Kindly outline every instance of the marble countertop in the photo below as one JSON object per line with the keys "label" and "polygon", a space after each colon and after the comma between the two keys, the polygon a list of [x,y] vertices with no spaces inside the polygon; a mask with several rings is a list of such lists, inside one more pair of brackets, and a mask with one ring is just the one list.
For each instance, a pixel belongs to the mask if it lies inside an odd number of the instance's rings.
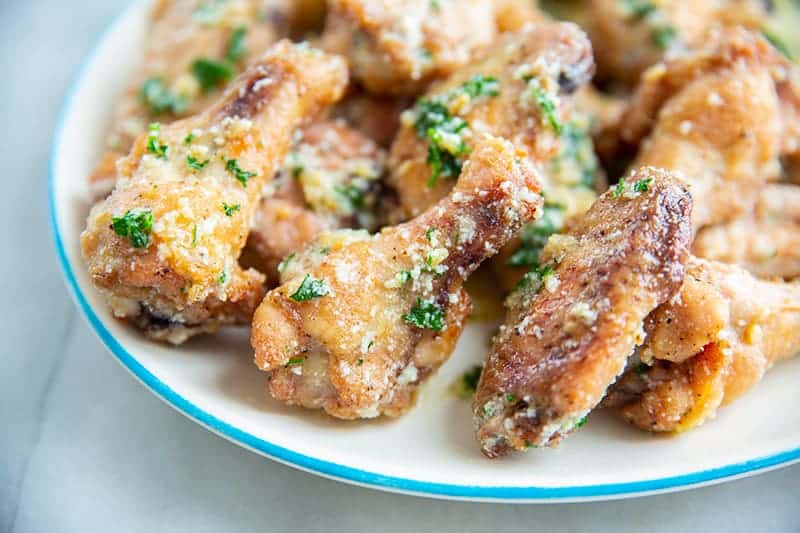
{"label": "marble countertop", "polygon": [[6,185],[0,215],[2,301],[0,394],[0,531],[18,532],[265,531],[461,531],[498,529],[502,533],[540,531],[800,531],[800,465],[723,485],[681,493],[614,502],[569,505],[525,506],[456,503],[387,494],[329,481],[279,465],[225,441],[178,414],[144,389],[104,349],[74,308],[63,285],[50,238],[45,199],[46,173],[53,128],[67,87],[84,55],[126,0],[65,0],[4,1],[0,1],[0,69],[6,76],[0,87],[0,144]]}

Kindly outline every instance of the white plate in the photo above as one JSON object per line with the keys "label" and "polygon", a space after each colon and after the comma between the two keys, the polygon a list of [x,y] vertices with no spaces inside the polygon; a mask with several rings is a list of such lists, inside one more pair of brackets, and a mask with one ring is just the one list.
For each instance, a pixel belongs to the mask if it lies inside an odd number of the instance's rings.
{"label": "white plate", "polygon": [[333,421],[320,414],[285,407],[266,397],[264,375],[255,369],[245,331],[231,331],[214,338],[195,339],[177,350],[148,341],[135,331],[112,318],[104,302],[90,284],[80,256],[78,239],[88,210],[86,176],[98,158],[113,103],[138,59],[145,28],[147,5],[137,1],[110,28],[82,69],[66,102],[52,153],[49,200],[56,247],[69,288],[98,336],[124,366],[164,401],[204,426],[238,444],[295,467],[329,477],[381,489],[435,497],[518,502],[605,499],[679,489],[727,480],[800,460],[800,388],[800,360],[791,361],[772,371],[757,389],[699,429],[678,438],[648,435],[602,413],[593,413],[584,429],[554,450],[534,450],[522,456],[490,461],[481,456],[472,436],[468,402],[453,397],[446,389],[462,372],[484,356],[487,328],[475,323],[467,328],[453,357],[425,387],[417,407],[401,420],[348,423]]}

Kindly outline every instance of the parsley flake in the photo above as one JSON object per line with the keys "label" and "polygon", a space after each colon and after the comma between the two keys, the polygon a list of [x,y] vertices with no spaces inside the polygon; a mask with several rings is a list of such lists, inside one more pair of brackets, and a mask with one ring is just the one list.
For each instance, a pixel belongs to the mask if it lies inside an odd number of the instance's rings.
{"label": "parsley flake", "polygon": [[223,84],[231,79],[234,74],[234,70],[229,63],[221,61],[217,61],[207,58],[199,58],[193,62],[191,69],[193,74],[200,84],[205,93]]}
{"label": "parsley flake", "polygon": [[551,97],[538,82],[538,80],[533,79],[534,83],[529,82],[531,89],[531,93],[535,102],[541,110],[544,118],[557,135],[561,135],[563,130],[563,125],[556,112],[556,106],[554,101]]}
{"label": "parsley flake", "polygon": [[167,159],[168,146],[160,143],[159,141],[160,129],[160,123],[151,123],[148,128],[149,131],[146,148],[147,152],[154,154],[158,159]]}
{"label": "parsley flake", "polygon": [[247,27],[241,26],[234,30],[230,37],[225,57],[228,62],[235,63],[244,57],[247,51],[245,40],[247,33]]}
{"label": "parsley flake", "polygon": [[241,205],[237,204],[230,205],[224,202],[223,201],[222,208],[224,213],[227,217],[231,217],[236,212],[240,211],[240,206]]}
{"label": "parsley flake", "polygon": [[283,366],[287,368],[298,365],[302,365],[305,361],[307,357],[301,356],[300,357],[296,357],[290,358],[288,362]]}
{"label": "parsley flake", "polygon": [[227,279],[227,274],[224,270],[220,275],[218,279],[219,283],[224,285]]}
{"label": "parsley flake", "polygon": [[462,86],[463,91],[472,98],[483,96],[497,96],[500,94],[499,85],[497,78],[490,76],[485,76],[478,74],[476,74],[466,82]]}
{"label": "parsley flake", "polygon": [[146,248],[149,243],[149,236],[152,230],[153,222],[153,213],[149,210],[130,210],[120,217],[112,217],[112,228],[117,235],[129,238],[134,248]]}
{"label": "parsley flake", "polygon": [[415,304],[408,313],[402,316],[403,321],[416,327],[422,329],[430,329],[436,331],[442,331],[444,328],[444,311],[435,302],[428,300],[424,300],[418,297]]}
{"label": "parsley flake", "polygon": [[650,186],[653,181],[652,177],[644,178],[639,180],[635,182],[633,187],[633,191],[637,193],[645,193],[649,191]]}
{"label": "parsley flake", "polygon": [[612,198],[617,199],[621,197],[625,191],[626,184],[624,178],[620,178],[614,189],[611,194]]}
{"label": "parsley flake", "polygon": [[289,296],[291,299],[297,302],[302,302],[316,298],[325,296],[330,293],[330,289],[325,281],[313,278],[310,274],[306,274],[302,282],[295,292]]}
{"label": "parsley flake", "polygon": [[564,225],[563,216],[564,207],[559,204],[545,203],[542,216],[534,222],[525,226],[520,235],[520,246],[511,256],[508,261],[508,265],[516,267],[528,266],[529,267],[538,265],[540,253],[546,244],[550,236],[561,231]]}
{"label": "parsley flake", "polygon": [[225,166],[226,170],[233,174],[236,180],[240,182],[243,187],[246,187],[249,179],[258,175],[254,172],[246,171],[240,168],[236,159],[228,159]]}
{"label": "parsley flake", "polygon": [[180,114],[186,110],[187,104],[186,99],[169,90],[162,77],[153,77],[146,80],[143,84],[140,90],[139,97],[140,101],[155,115],[159,115],[163,113]]}
{"label": "parsley flake", "polygon": [[677,36],[677,31],[674,27],[666,25],[654,27],[651,32],[651,39],[655,45],[662,49],[666,49]]}
{"label": "parsley flake", "polygon": [[189,155],[187,158],[187,165],[193,170],[202,170],[211,160],[200,161],[193,156]]}

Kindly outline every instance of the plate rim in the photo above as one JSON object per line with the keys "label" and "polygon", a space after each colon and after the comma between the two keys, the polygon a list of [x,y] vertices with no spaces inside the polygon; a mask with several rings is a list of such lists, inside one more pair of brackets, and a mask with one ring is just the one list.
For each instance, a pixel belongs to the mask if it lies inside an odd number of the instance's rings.
{"label": "plate rim", "polygon": [[152,373],[107,329],[82,292],[68,258],[59,226],[55,190],[57,163],[64,138],[64,127],[73,110],[74,100],[90,68],[94,66],[101,46],[119,29],[134,10],[149,0],[132,0],[101,33],[81,62],[67,90],[57,119],[50,151],[47,183],[49,226],[61,272],[71,297],[97,337],[118,362],[162,401],[191,420],[234,443],[285,465],[331,479],[378,490],[441,499],[517,503],[563,503],[575,501],[608,500],[684,490],[720,483],[791,465],[800,461],[800,446],[779,452],[709,469],[699,470],[680,475],[626,482],[556,487],[532,486],[493,486],[439,483],[385,475],[305,455],[260,438],[220,419],[186,399]]}

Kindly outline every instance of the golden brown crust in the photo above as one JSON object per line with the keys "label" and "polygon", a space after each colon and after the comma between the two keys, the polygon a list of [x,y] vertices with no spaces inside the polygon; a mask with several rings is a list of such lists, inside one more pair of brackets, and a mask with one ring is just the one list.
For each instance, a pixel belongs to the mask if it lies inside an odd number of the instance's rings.
{"label": "golden brown crust", "polygon": [[253,227],[248,238],[249,264],[266,275],[272,286],[278,280],[277,266],[284,257],[300,250],[324,230],[343,228],[357,228],[376,229],[378,215],[376,211],[385,164],[385,152],[369,139],[339,120],[325,120],[312,124],[298,133],[292,148],[256,211]]}
{"label": "golden brown crust", "polygon": [[[547,115],[537,103],[534,84],[554,106],[553,115],[561,126],[569,120],[570,94],[589,81],[593,71],[591,44],[579,27],[569,23],[546,23],[504,36],[471,65],[462,68],[427,92],[423,101],[443,100],[451,115],[465,120],[468,126],[459,133],[468,150],[472,145],[472,136],[485,133],[509,139],[519,148],[525,151],[528,158],[537,163],[553,157],[559,150],[559,137]],[[446,194],[453,186],[452,179],[438,178],[431,187],[433,169],[428,161],[430,145],[427,132],[414,128],[425,108],[419,104],[417,108],[404,115],[403,124],[392,146],[389,163],[390,173],[388,184],[397,192],[402,218],[416,216]],[[464,92],[463,86],[476,77],[497,79],[497,93],[471,97]]]}
{"label": "golden brown crust", "polygon": [[[739,267],[693,258],[688,263],[686,281],[677,296],[656,311],[641,352],[647,355],[647,363],[629,369],[609,396],[605,404],[618,408],[619,414],[638,427],[652,431],[680,432],[696,427],[715,415],[719,407],[733,401],[755,385],[775,362],[795,355],[800,349],[800,285],[758,280]],[[713,309],[713,318],[698,320],[700,316],[709,314]]]}
{"label": "golden brown crust", "polygon": [[[525,222],[534,218],[541,204],[535,171],[523,161],[507,141],[488,137],[475,150],[452,194],[417,218],[399,226],[388,228],[374,236],[349,232],[325,234],[291,262],[282,274],[282,285],[268,294],[254,316],[252,338],[257,366],[271,374],[270,392],[286,402],[321,409],[338,418],[362,418],[383,415],[396,416],[411,406],[414,391],[451,353],[471,306],[461,284],[485,258],[492,256]],[[297,291],[309,277],[326,285],[320,297],[302,299]]]}
{"label": "golden brown crust", "polygon": [[[120,181],[112,194],[93,208],[81,238],[82,252],[93,282],[108,297],[116,315],[152,323],[161,338],[169,335],[169,330],[182,331],[168,341],[181,342],[193,331],[210,331],[222,324],[246,322],[262,292],[263,276],[253,271],[243,271],[236,262],[245,243],[263,185],[268,182],[289,148],[291,132],[342,95],[348,77],[343,59],[284,41],[277,44],[241,75],[217,103],[200,114],[157,129],[138,138],[130,154],[118,163]],[[152,228],[147,230],[148,238],[137,246],[112,226],[113,219],[127,214],[152,215]],[[228,215],[224,206],[239,206]]]}
{"label": "golden brown crust", "polygon": [[547,446],[555,444],[571,431],[599,403],[609,386],[623,370],[628,357],[643,339],[642,327],[645,317],[657,306],[667,300],[682,282],[690,238],[691,198],[682,183],[668,172],[650,168],[643,168],[627,178],[627,187],[606,192],[574,226],[551,273],[532,277],[508,300],[509,314],[497,337],[483,370],[473,404],[476,434],[484,455],[494,457],[532,446]]}
{"label": "golden brown crust", "polygon": [[[288,6],[284,0],[232,0],[215,7],[202,0],[171,0],[157,2],[153,7],[141,63],[130,80],[115,109],[107,141],[107,151],[89,178],[93,199],[99,200],[110,193],[116,180],[115,162],[128,153],[136,138],[145,132],[149,123],[157,121],[166,124],[180,118],[197,114],[205,109],[220,97],[221,87],[211,87],[205,91],[192,73],[192,63],[201,58],[222,61],[225,57],[233,34],[241,28],[247,29],[243,40],[244,54],[232,68],[239,69],[260,57],[269,46],[285,35],[288,29],[284,23]],[[180,104],[158,106],[147,103],[143,97],[144,86],[148,80],[157,80],[161,87],[173,95]]]}
{"label": "golden brown crust", "polygon": [[416,95],[423,91],[432,79],[446,76],[469,61],[476,50],[491,43],[496,36],[494,0],[376,0],[331,0],[323,40],[325,48],[348,57],[353,75],[368,91],[375,94]]}

